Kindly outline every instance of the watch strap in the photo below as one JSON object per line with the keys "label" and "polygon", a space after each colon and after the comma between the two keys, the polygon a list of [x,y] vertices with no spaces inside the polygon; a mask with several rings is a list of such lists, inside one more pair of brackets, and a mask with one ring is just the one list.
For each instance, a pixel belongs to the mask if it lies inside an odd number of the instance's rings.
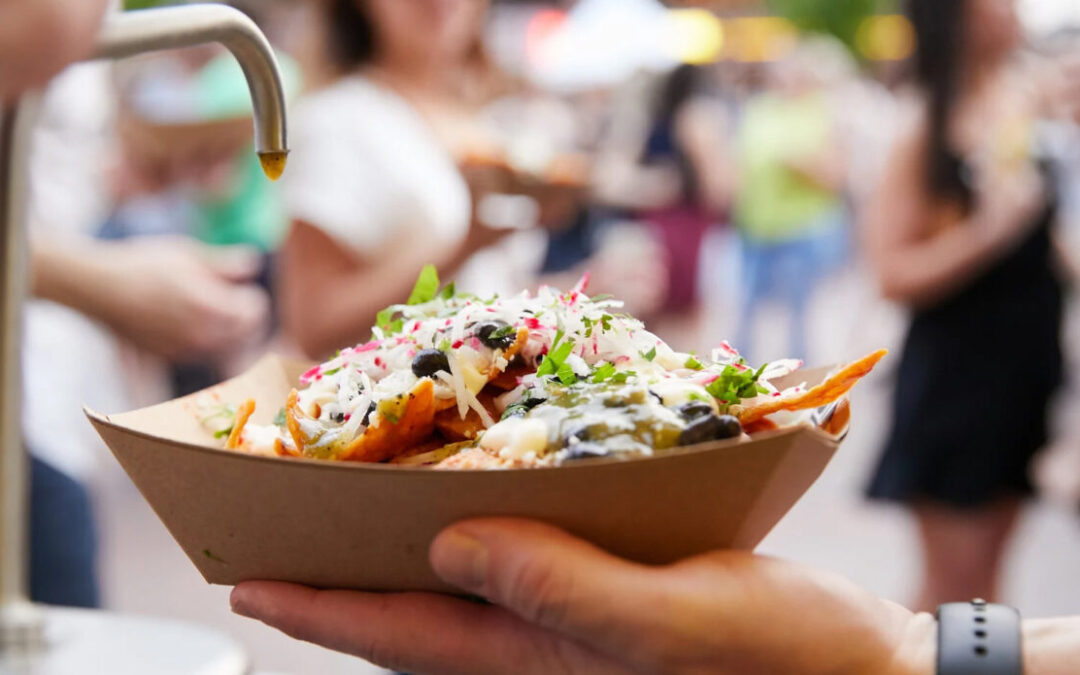
{"label": "watch strap", "polygon": [[1023,675],[1020,621],[1020,613],[1014,608],[981,600],[965,603],[950,603],[941,605],[937,610],[938,632],[937,675]]}

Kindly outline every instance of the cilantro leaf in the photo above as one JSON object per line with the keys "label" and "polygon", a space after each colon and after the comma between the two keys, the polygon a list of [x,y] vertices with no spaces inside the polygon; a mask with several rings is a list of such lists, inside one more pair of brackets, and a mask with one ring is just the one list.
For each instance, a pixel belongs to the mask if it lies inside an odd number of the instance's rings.
{"label": "cilantro leaf", "polygon": [[591,383],[601,383],[612,378],[616,373],[614,365],[610,363],[602,363],[594,369],[593,373],[590,379]]}
{"label": "cilantro leaf", "polygon": [[434,265],[428,264],[423,267],[419,275],[412,291],[407,301],[407,305],[414,305],[426,303],[434,299],[438,293],[440,282],[437,271]]}
{"label": "cilantro leaf", "polygon": [[718,377],[706,386],[707,392],[724,405],[728,406],[739,403],[742,399],[751,398],[762,392],[763,388],[758,384],[758,380],[765,368],[764,364],[756,371],[749,369],[741,370],[729,364],[723,369]]}
{"label": "cilantro leaf", "polygon": [[278,412],[273,421],[273,425],[280,427],[285,427],[287,424],[286,411],[283,406]]}
{"label": "cilantro leaf", "polygon": [[684,367],[689,369],[696,370],[704,370],[704,365],[692,355],[687,358]]}
{"label": "cilantro leaf", "polygon": [[654,346],[647,352],[640,352],[641,356],[645,359],[650,362],[654,360],[656,356],[656,347]]}
{"label": "cilantro leaf", "polygon": [[219,439],[224,438],[229,436],[233,430],[233,425],[228,426],[230,427],[214,432],[213,436],[215,439]]}
{"label": "cilantro leaf", "polygon": [[456,289],[455,282],[451,281],[439,292],[438,297],[447,300],[455,297],[456,293]]}
{"label": "cilantro leaf", "polygon": [[622,384],[627,382],[630,377],[636,377],[636,372],[631,370],[625,370],[614,374],[611,379],[612,382]]}
{"label": "cilantro leaf", "polygon": [[330,376],[335,374],[341,371],[343,367],[338,367],[333,369],[325,371],[321,373],[324,376]]}

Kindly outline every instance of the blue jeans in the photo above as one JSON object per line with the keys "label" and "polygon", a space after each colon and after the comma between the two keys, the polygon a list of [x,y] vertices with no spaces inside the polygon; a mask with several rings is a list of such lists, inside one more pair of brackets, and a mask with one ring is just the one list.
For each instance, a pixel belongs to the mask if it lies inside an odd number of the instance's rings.
{"label": "blue jeans", "polygon": [[759,241],[744,236],[740,238],[742,291],[740,301],[736,346],[750,362],[757,362],[750,357],[753,320],[760,305],[769,300],[776,300],[786,309],[790,316],[788,349],[784,356],[806,360],[808,356],[806,336],[808,306],[818,282],[829,271],[847,260],[849,244],[842,211],[830,215],[811,228],[811,234],[784,241]]}
{"label": "blue jeans", "polygon": [[35,457],[31,457],[30,514],[30,594],[33,601],[47,604],[94,608],[100,605],[96,564],[96,535],[88,491],[77,481]]}

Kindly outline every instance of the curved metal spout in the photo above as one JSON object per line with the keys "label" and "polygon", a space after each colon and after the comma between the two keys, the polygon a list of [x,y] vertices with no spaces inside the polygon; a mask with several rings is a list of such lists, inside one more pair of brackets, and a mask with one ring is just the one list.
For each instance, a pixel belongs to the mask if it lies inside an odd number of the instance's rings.
{"label": "curved metal spout", "polygon": [[95,56],[99,58],[115,59],[147,52],[217,42],[228,48],[242,68],[250,90],[254,113],[255,148],[270,179],[276,179],[284,168],[288,148],[287,143],[285,93],[275,55],[268,41],[252,20],[236,9],[219,4],[194,4],[185,6],[119,13],[109,16],[104,23]]}

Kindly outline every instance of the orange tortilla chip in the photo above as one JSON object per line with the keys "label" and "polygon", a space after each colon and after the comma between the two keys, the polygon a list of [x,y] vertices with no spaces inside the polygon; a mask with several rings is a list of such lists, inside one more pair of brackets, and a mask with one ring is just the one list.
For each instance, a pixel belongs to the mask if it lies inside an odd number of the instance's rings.
{"label": "orange tortilla chip", "polygon": [[343,460],[365,462],[381,462],[391,459],[428,439],[434,432],[435,405],[433,381],[425,378],[419,381],[409,394],[403,413],[396,422],[381,417],[341,451],[338,458]]}
{"label": "orange tortilla chip", "polygon": [[[452,443],[475,440],[482,431],[486,428],[478,412],[469,407],[465,418],[461,417],[456,407],[441,411],[435,416],[435,428],[448,443]],[[494,394],[486,388],[477,395],[477,399],[493,419],[498,420],[499,416],[495,406]]]}
{"label": "orange tortilla chip", "polygon": [[230,449],[236,449],[240,446],[242,432],[251,415],[254,411],[256,405],[254,399],[246,399],[238,408],[234,420],[234,424],[225,444],[225,448]]}
{"label": "orange tortilla chip", "polygon": [[287,429],[294,442],[297,454],[303,456],[305,446],[302,433],[300,429],[298,419],[303,414],[299,407],[298,398],[298,392],[295,388],[291,390],[286,403],[286,421]]}
{"label": "orange tortilla chip", "polygon": [[881,349],[843,367],[821,383],[798,395],[773,399],[756,406],[745,408],[737,413],[737,417],[745,428],[773,413],[785,410],[792,411],[814,408],[830,403],[847,394],[860,378],[866,376],[887,353],[887,349]]}

